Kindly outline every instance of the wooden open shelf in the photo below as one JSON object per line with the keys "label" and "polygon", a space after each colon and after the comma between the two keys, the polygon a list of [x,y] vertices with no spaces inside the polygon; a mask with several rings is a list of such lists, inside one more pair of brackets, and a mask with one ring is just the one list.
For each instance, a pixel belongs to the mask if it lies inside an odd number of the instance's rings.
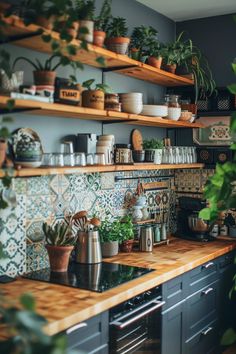
{"label": "wooden open shelf", "polygon": [[[204,164],[198,164],[200,163],[192,164],[178,164],[174,165],[166,164],[158,165],[151,163],[136,163],[132,165],[97,165],[81,167],[50,167],[28,168],[24,168],[14,171],[14,177],[31,177],[36,176],[57,175],[61,175],[79,173],[85,173],[108,172],[131,171],[156,170],[165,170],[188,169],[199,169],[204,167]],[[0,179],[4,174],[3,170],[0,170]]]}
{"label": "wooden open shelf", "polygon": [[[15,99],[15,103],[14,110],[17,112],[25,109],[25,113],[39,115],[61,117],[80,119],[100,121],[108,123],[116,121],[117,122],[123,122],[127,124],[159,127],[178,128],[204,128],[203,124],[199,123],[191,123],[179,121],[174,121],[157,117],[150,117],[132,114],[130,114],[123,112],[118,112],[102,110],[98,110],[94,109],[68,105],[53,103],[49,103],[39,102],[31,100]],[[8,100],[11,99],[7,96],[0,96],[0,108],[5,108]]]}
{"label": "wooden open shelf", "polygon": [[[83,63],[94,67],[101,68],[100,64],[96,60],[97,58],[102,56],[105,60],[106,65],[104,69],[111,70],[124,75],[130,76],[134,78],[165,86],[170,86],[193,85],[193,80],[187,78],[172,74],[160,69],[157,69],[151,66],[132,59],[125,55],[120,55],[106,49],[98,47],[92,44],[88,44],[89,51],[82,49],[72,58],[79,60]],[[51,54],[52,52],[50,43],[46,43],[43,41],[39,32],[41,28],[36,25],[25,26],[22,20],[15,16],[11,16],[10,18],[4,18],[2,14],[0,17],[5,21],[6,25],[4,31],[9,40],[13,44],[26,48],[44,53]],[[44,29],[45,32],[51,34],[52,38],[58,39],[60,35],[56,32],[52,32]],[[80,40],[74,40],[70,43],[76,46],[80,46]]]}

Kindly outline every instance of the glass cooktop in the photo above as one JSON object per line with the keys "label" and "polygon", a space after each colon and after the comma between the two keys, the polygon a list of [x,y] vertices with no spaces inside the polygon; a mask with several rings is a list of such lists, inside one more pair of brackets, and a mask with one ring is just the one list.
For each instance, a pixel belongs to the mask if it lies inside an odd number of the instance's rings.
{"label": "glass cooktop", "polygon": [[68,272],[60,273],[51,272],[49,268],[47,268],[27,274],[24,277],[29,279],[63,285],[71,287],[84,289],[97,292],[103,292],[110,289],[127,282],[140,277],[150,272],[154,271],[154,269],[117,264],[104,262],[96,264],[84,264],[72,263],[69,267]]}

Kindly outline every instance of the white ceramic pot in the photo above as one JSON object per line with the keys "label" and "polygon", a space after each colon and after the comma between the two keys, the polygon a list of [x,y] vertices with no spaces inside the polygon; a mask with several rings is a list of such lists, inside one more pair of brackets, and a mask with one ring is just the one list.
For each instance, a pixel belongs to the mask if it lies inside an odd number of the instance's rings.
{"label": "white ceramic pot", "polygon": [[140,206],[135,206],[133,207],[132,220],[134,221],[138,221],[142,220],[143,216],[142,209],[144,207]]}
{"label": "white ceramic pot", "polygon": [[173,107],[168,107],[168,119],[176,121],[178,121],[181,115],[181,108]]}
{"label": "white ceramic pot", "polygon": [[154,164],[161,164],[162,162],[162,149],[155,149],[154,160]]}
{"label": "white ceramic pot", "polygon": [[88,31],[88,33],[84,34],[85,33],[80,33],[80,31],[79,30],[78,38],[82,40],[84,40],[90,43],[93,43],[94,26],[94,22],[89,20],[81,20],[79,21],[80,25],[80,29],[82,28],[86,28]]}

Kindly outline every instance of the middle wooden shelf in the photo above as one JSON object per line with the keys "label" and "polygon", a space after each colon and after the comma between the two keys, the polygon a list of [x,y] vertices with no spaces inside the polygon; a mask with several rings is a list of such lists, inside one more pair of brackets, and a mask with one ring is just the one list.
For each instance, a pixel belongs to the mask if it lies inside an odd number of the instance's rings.
{"label": "middle wooden shelf", "polygon": [[[138,125],[161,127],[174,128],[202,128],[204,127],[202,123],[195,122],[193,123],[181,121],[177,121],[166,119],[159,117],[151,117],[133,114],[122,112],[99,110],[77,106],[66,105],[62,104],[40,102],[31,100],[16,99],[15,102],[14,109],[16,112],[25,110],[25,113],[44,116],[50,116],[72,118],[90,120],[101,121],[105,123],[119,122],[123,122],[127,124]],[[10,97],[6,96],[0,96],[0,108],[4,109]]]}

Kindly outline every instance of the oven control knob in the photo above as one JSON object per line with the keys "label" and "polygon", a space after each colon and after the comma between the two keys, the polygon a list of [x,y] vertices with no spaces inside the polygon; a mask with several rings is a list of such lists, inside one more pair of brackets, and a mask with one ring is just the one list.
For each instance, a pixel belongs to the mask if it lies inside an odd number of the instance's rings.
{"label": "oven control knob", "polygon": [[144,295],[146,300],[150,300],[151,295],[152,297],[152,292],[151,291],[147,291],[147,293],[146,291]]}
{"label": "oven control knob", "polygon": [[125,303],[125,310],[131,310],[133,307],[133,303],[130,301],[129,301]]}
{"label": "oven control knob", "polygon": [[143,300],[142,296],[136,296],[133,301],[135,305],[141,304],[139,303]]}

